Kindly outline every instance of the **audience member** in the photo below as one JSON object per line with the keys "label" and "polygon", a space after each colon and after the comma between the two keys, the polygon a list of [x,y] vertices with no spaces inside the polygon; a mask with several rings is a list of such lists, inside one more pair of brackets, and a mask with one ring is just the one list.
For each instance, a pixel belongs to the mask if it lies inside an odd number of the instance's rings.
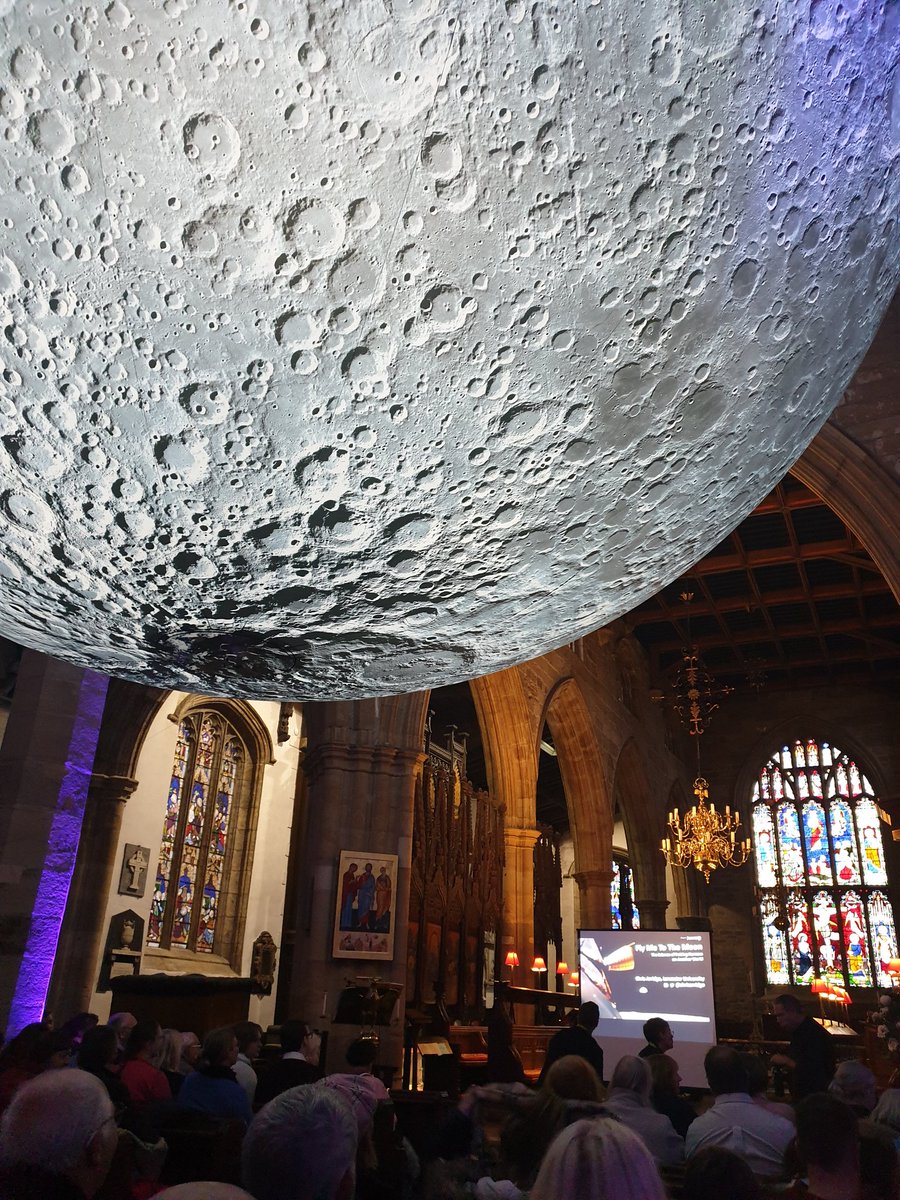
{"label": "audience member", "polygon": [[631,1055],[621,1057],[614,1070],[604,1107],[636,1133],[643,1141],[657,1162],[662,1165],[670,1165],[681,1162],[684,1156],[684,1140],[675,1130],[670,1118],[652,1109],[650,1098],[652,1077],[647,1060]]}
{"label": "audience member", "polygon": [[115,1030],[119,1048],[119,1058],[120,1062],[124,1060],[125,1048],[131,1031],[137,1023],[137,1018],[129,1012],[113,1013],[109,1018],[107,1024]]}
{"label": "audience member", "polygon": [[875,1108],[877,1099],[875,1074],[863,1063],[852,1059],[839,1063],[827,1090],[849,1105],[853,1110],[857,1117],[868,1117]]}
{"label": "audience member", "polygon": [[178,1095],[178,1106],[205,1113],[211,1116],[240,1119],[249,1125],[252,1118],[252,1111],[246,1093],[236,1079],[233,1069],[238,1053],[238,1043],[232,1026],[213,1030],[206,1036],[196,1070],[184,1079]]}
{"label": "audience member", "polygon": [[559,1134],[548,1149],[530,1196],[530,1200],[665,1200],[665,1191],[652,1157],[639,1137],[618,1122],[601,1118],[592,1120],[579,1120]]}
{"label": "audience member", "polygon": [[772,1114],[753,1102],[749,1094],[747,1073],[740,1055],[730,1047],[714,1046],[707,1052],[704,1063],[708,1084],[715,1098],[713,1106],[691,1124],[686,1137],[686,1151],[689,1158],[709,1146],[719,1146],[732,1150],[747,1161],[755,1175],[766,1180],[781,1178],[784,1173],[784,1153],[794,1137],[794,1127],[787,1120]]}
{"label": "audience member", "polygon": [[665,1053],[673,1048],[674,1038],[670,1025],[665,1019],[656,1016],[644,1023],[642,1031],[647,1044],[639,1053],[640,1057],[647,1058]]}
{"label": "audience member", "polygon": [[251,1195],[243,1189],[231,1184],[212,1181],[196,1181],[176,1185],[156,1194],[153,1200],[255,1200]]}
{"label": "audience member", "polygon": [[191,1031],[181,1033],[182,1048],[178,1070],[181,1075],[186,1076],[196,1069],[196,1065],[199,1060],[202,1048],[201,1043],[196,1033]]}
{"label": "audience member", "polygon": [[354,1193],[357,1126],[345,1103],[334,1090],[319,1084],[293,1087],[278,1095],[255,1116],[245,1136],[242,1151],[242,1182],[256,1200],[351,1200]]}
{"label": "audience member", "polygon": [[256,1106],[261,1106],[276,1096],[293,1087],[314,1082],[320,1078],[318,1063],[321,1040],[320,1035],[311,1029],[304,1020],[292,1019],[282,1023],[280,1034],[282,1054],[278,1061],[262,1064],[260,1068],[256,1096]]}
{"label": "audience member", "polygon": [[587,1001],[579,1007],[576,1025],[559,1031],[550,1039],[539,1080],[539,1085],[543,1084],[546,1073],[555,1061],[566,1056],[577,1055],[587,1060],[595,1070],[599,1080],[603,1083],[603,1052],[593,1035],[599,1021],[599,1008],[595,1002]]}
{"label": "audience member", "polygon": [[98,1026],[99,1020],[98,1015],[88,1012],[82,1012],[71,1017],[64,1023],[59,1032],[67,1037],[72,1047],[72,1060],[68,1065],[75,1065],[74,1060],[86,1032]]}
{"label": "audience member", "polygon": [[871,1115],[872,1120],[875,1124],[885,1127],[893,1136],[895,1148],[900,1152],[900,1088],[893,1087],[885,1090],[879,1099]]}
{"label": "audience member", "polygon": [[709,1146],[688,1161],[683,1179],[682,1200],[757,1200],[762,1200],[760,1186],[748,1163],[736,1153],[723,1147]]}
{"label": "audience member", "polygon": [[238,1082],[243,1089],[250,1104],[253,1104],[258,1081],[257,1075],[253,1065],[254,1060],[258,1058],[262,1049],[263,1032],[261,1026],[252,1021],[244,1021],[237,1024],[234,1029],[238,1044],[238,1057],[233,1069]]}
{"label": "audience member", "polygon": [[24,1084],[13,1098],[0,1123],[0,1194],[7,1200],[88,1200],[95,1195],[105,1180],[118,1142],[113,1106],[103,1084],[90,1073],[74,1069],[42,1075]]}
{"label": "audience member", "polygon": [[748,1091],[755,1104],[773,1114],[794,1123],[795,1115],[793,1107],[788,1104],[770,1100],[767,1095],[768,1083],[768,1070],[765,1059],[756,1053],[745,1052],[741,1054],[741,1060],[747,1075]]}
{"label": "audience member", "polygon": [[162,1031],[154,1063],[164,1074],[168,1083],[173,1097],[177,1097],[185,1077],[180,1068],[183,1045],[183,1034],[178,1030],[167,1028]]}
{"label": "audience member", "polygon": [[98,1025],[85,1031],[77,1056],[77,1066],[97,1078],[105,1087],[114,1105],[119,1109],[124,1109],[130,1102],[130,1094],[115,1069],[118,1057],[118,1040],[115,1030],[107,1025]]}
{"label": "audience member", "polygon": [[816,1020],[804,1014],[800,1001],[792,994],[783,994],[773,1002],[773,1011],[780,1028],[791,1036],[787,1054],[776,1054],[771,1057],[771,1064],[789,1069],[791,1095],[795,1102],[813,1093],[826,1090],[835,1071],[835,1055],[833,1038]]}
{"label": "audience member", "polygon": [[893,1138],[888,1130],[865,1118],[858,1122],[860,1141],[860,1164],[861,1200],[897,1200],[900,1193],[900,1173],[898,1169],[898,1160]]}
{"label": "audience member", "polygon": [[121,1081],[127,1089],[133,1106],[138,1107],[156,1101],[171,1100],[171,1090],[165,1076],[153,1063],[161,1033],[158,1023],[152,1020],[141,1020],[131,1028],[125,1048],[125,1061],[120,1072]]}
{"label": "audience member", "polygon": [[33,1023],[26,1026],[5,1045],[0,1053],[0,1114],[4,1111],[13,1096],[24,1083],[49,1069],[63,1068],[67,1065],[71,1044],[67,1035],[52,1031],[46,1023]]}
{"label": "audience member", "polygon": [[825,1093],[818,1093],[805,1098],[796,1108],[796,1147],[802,1178],[796,1182],[789,1195],[807,1200],[861,1200],[860,1157],[860,1141],[856,1118],[849,1106],[835,1096]]}
{"label": "audience member", "polygon": [[669,1119],[679,1136],[684,1138],[688,1128],[697,1115],[692,1105],[679,1094],[679,1086],[682,1082],[677,1062],[666,1054],[662,1053],[647,1057],[652,1079],[651,1102],[656,1111]]}
{"label": "audience member", "polygon": [[323,1081],[328,1086],[336,1089],[347,1104],[357,1121],[360,1140],[371,1133],[376,1109],[379,1103],[390,1102],[390,1093],[383,1083],[372,1074],[371,1068],[374,1064],[377,1053],[377,1043],[372,1039],[360,1038],[352,1042],[346,1051],[347,1071],[328,1075]]}

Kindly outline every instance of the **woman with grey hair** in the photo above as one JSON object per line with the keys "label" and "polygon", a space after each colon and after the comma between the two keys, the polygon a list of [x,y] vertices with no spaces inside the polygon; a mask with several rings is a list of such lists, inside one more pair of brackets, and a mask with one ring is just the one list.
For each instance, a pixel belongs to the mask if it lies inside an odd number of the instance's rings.
{"label": "woman with grey hair", "polygon": [[555,1138],[546,1154],[530,1196],[530,1200],[559,1200],[576,1197],[580,1200],[665,1200],[666,1193],[653,1159],[640,1138],[620,1123],[602,1118],[591,1120],[579,1120]]}
{"label": "woman with grey hair", "polygon": [[887,1129],[893,1137],[895,1148],[900,1152],[900,1088],[890,1087],[883,1092],[870,1116],[874,1123]]}
{"label": "woman with grey hair", "polygon": [[675,1130],[669,1117],[655,1111],[650,1102],[652,1078],[647,1060],[631,1055],[621,1057],[614,1070],[604,1107],[640,1137],[658,1164],[669,1165],[680,1163],[684,1157],[684,1141]]}
{"label": "woman with grey hair", "polygon": [[868,1117],[876,1105],[876,1083],[874,1073],[864,1064],[853,1059],[839,1063],[827,1090],[842,1100],[852,1108],[858,1117]]}
{"label": "woman with grey hair", "polygon": [[257,1200],[351,1200],[355,1190],[355,1166],[358,1137],[357,1123],[347,1104],[334,1089],[319,1083],[295,1086],[272,1099],[254,1118],[244,1139],[242,1150],[242,1183]]}

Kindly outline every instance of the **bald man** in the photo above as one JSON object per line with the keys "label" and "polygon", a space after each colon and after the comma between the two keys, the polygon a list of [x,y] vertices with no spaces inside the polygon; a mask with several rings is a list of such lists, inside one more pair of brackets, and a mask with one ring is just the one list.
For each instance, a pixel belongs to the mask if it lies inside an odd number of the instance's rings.
{"label": "bald man", "polygon": [[195,1181],[174,1186],[156,1195],[155,1200],[253,1200],[252,1196],[241,1188],[227,1183],[203,1181]]}
{"label": "bald man", "polygon": [[20,1087],[7,1108],[0,1123],[0,1195],[9,1200],[38,1196],[63,1200],[92,1200],[106,1178],[119,1140],[113,1106],[105,1087],[95,1076],[78,1069],[45,1072]]}

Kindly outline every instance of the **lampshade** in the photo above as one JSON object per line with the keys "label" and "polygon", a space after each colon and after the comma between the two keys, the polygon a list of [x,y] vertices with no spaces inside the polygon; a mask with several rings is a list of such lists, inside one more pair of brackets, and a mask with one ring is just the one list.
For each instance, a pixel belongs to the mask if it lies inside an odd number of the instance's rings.
{"label": "lampshade", "polygon": [[569,986],[576,988],[580,985],[580,972],[576,970],[570,973],[568,982]]}
{"label": "lampshade", "polygon": [[811,994],[818,995],[825,993],[829,990],[827,982],[821,979],[815,978],[811,984]]}
{"label": "lampshade", "polygon": [[545,961],[541,956],[535,957],[531,970],[535,972],[542,972],[547,970]]}
{"label": "lampshade", "polygon": [[517,952],[513,950],[509,950],[506,955],[505,960],[505,966],[515,967],[519,966],[519,958]]}
{"label": "lampshade", "polygon": [[891,958],[887,964],[887,972],[893,976],[900,976],[900,958]]}
{"label": "lampshade", "polygon": [[148,684],[247,698],[330,699],[394,695],[494,672],[598,629],[679,575],[730,531],[794,464],[839,399],[895,288],[899,259],[890,166],[897,153],[896,29],[884,0],[524,3],[363,0],[342,5],[275,0],[179,0],[69,4],[54,0],[0,0],[0,181],[5,225],[0,256],[0,513],[0,633],[44,652]]}
{"label": "lampshade", "polygon": [[565,975],[568,971],[568,964],[564,961],[562,961],[557,964],[556,973],[558,975]]}

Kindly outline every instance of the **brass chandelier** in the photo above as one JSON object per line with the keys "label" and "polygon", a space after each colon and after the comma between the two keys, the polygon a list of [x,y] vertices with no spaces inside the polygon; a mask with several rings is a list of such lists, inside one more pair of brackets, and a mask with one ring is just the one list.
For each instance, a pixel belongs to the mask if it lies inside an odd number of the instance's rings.
{"label": "brass chandelier", "polygon": [[[726,804],[724,814],[716,810],[715,803],[709,804],[709,786],[700,771],[700,739],[712,714],[718,707],[718,700],[733,689],[718,685],[700,658],[698,647],[690,643],[688,617],[688,639],[674,681],[674,707],[691,736],[697,738],[697,775],[692,788],[697,802],[682,818],[677,807],[667,814],[668,835],[662,839],[661,849],[669,865],[687,868],[694,865],[708,884],[711,871],[725,866],[740,867],[747,862],[751,848],[750,839],[736,841],[736,834],[741,825],[740,813]],[[685,592],[680,595],[686,606],[693,598],[693,593]]]}

